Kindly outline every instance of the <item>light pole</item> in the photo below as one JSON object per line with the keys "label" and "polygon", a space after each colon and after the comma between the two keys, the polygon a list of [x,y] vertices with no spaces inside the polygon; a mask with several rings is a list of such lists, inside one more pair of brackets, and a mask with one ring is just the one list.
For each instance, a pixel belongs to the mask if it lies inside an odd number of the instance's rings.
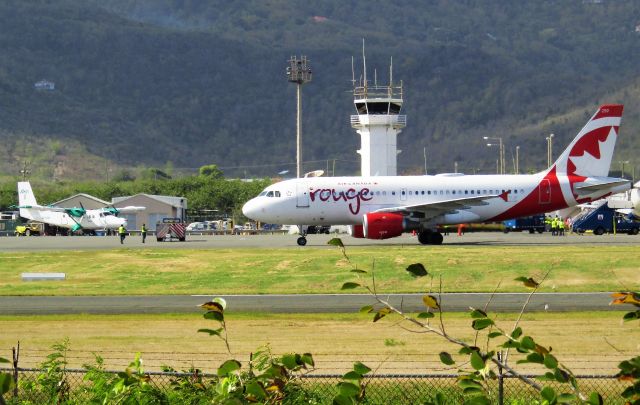
{"label": "light pole", "polygon": [[520,146],[516,146],[516,151],[515,168],[515,174],[519,174],[519,152]]}
{"label": "light pole", "polygon": [[551,167],[552,160],[553,156],[552,149],[552,142],[554,135],[552,132],[547,138],[546,136],[547,144],[547,167]]}
{"label": "light pole", "polygon": [[[504,174],[505,170],[504,148],[503,141],[501,137],[488,137],[486,136],[482,138],[485,140],[496,140],[500,143],[498,143],[499,149],[499,174]],[[488,148],[496,144],[488,143],[487,144]]]}
{"label": "light pole", "polygon": [[29,173],[30,175],[30,170],[28,168],[29,162],[27,162],[26,159],[23,163],[23,169],[19,171],[22,175],[22,178],[23,182],[26,181],[26,177]]}
{"label": "light pole", "polygon": [[302,158],[301,143],[301,115],[302,111],[301,96],[301,91],[302,85],[312,80],[312,74],[308,59],[304,56],[301,56],[299,60],[296,56],[292,56],[289,61],[289,65],[286,70],[288,81],[297,84],[297,108],[296,131],[296,156],[297,166],[296,164],[297,177],[300,178],[302,170],[301,167]]}
{"label": "light pole", "polygon": [[619,177],[624,178],[624,172],[625,164],[631,163],[628,161],[619,161],[621,164],[621,176]]}

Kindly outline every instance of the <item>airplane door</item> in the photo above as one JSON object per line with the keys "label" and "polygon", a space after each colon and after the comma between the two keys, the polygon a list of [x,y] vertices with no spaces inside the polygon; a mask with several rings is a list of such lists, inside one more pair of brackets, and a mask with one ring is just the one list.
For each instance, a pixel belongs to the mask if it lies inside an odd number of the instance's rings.
{"label": "airplane door", "polygon": [[307,185],[302,181],[298,181],[296,184],[296,208],[309,208],[309,191]]}
{"label": "airplane door", "polygon": [[551,192],[550,181],[547,179],[543,179],[539,185],[538,187],[539,191],[539,203],[542,204],[546,204],[550,203],[551,199]]}

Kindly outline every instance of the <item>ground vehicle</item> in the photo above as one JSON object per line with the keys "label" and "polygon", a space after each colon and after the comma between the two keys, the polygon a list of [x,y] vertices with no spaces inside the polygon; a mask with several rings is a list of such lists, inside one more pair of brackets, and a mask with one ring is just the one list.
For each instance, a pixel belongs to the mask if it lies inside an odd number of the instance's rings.
{"label": "ground vehicle", "polygon": [[30,223],[25,224],[16,226],[15,231],[16,236],[21,236],[42,235],[43,233],[43,228],[42,224]]}
{"label": "ground vehicle", "polygon": [[512,219],[503,221],[504,229],[504,233],[508,233],[511,231],[527,231],[532,234],[537,231],[539,233],[544,232],[545,228],[545,218],[544,214],[539,214],[541,215],[537,215]]}
{"label": "ground vehicle", "polygon": [[186,225],[181,219],[177,218],[164,218],[163,220],[156,223],[156,238],[159,243],[166,240],[178,239],[180,241],[186,241]]}
{"label": "ground vehicle", "polygon": [[625,214],[618,212],[614,209],[609,207],[606,202],[597,208],[587,211],[577,217],[573,220],[572,228],[574,232],[581,233],[592,230],[595,235],[603,235],[605,232],[610,233],[616,232],[621,233],[627,233],[631,235],[637,235],[640,230],[640,222],[629,219]]}

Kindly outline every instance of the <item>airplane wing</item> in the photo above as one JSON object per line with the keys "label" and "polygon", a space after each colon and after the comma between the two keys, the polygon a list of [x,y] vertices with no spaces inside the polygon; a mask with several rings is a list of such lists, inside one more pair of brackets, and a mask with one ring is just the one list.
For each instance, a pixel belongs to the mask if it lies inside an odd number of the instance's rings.
{"label": "airplane wing", "polygon": [[22,209],[30,209],[38,211],[43,211],[62,212],[67,212],[68,208],[56,207],[51,206],[31,205],[22,205],[20,206],[14,206],[15,208]]}
{"label": "airplane wing", "polygon": [[412,213],[419,213],[424,214],[425,218],[429,219],[446,213],[453,213],[458,210],[462,210],[467,209],[473,206],[480,206],[488,204],[487,200],[494,198],[500,198],[507,197],[502,194],[467,197],[429,203],[384,208],[372,212],[389,212],[400,213],[404,215],[408,215]]}
{"label": "airplane wing", "polygon": [[578,194],[584,195],[594,193],[602,190],[606,190],[611,188],[611,187],[628,184],[630,181],[625,179],[605,178],[595,183],[593,182],[576,183],[574,187],[574,191]]}
{"label": "airplane wing", "polygon": [[112,213],[110,214],[117,215],[121,213],[127,214],[128,213],[132,213],[136,212],[143,211],[147,208],[146,207],[138,206],[128,206],[126,207],[119,208],[113,207],[108,207],[101,209],[105,212]]}

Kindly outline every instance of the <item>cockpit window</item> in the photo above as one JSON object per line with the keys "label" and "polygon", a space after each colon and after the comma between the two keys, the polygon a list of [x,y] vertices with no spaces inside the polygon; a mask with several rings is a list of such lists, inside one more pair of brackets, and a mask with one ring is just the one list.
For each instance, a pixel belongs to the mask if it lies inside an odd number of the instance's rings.
{"label": "cockpit window", "polygon": [[273,191],[269,191],[266,196],[269,197],[273,197],[274,192]]}
{"label": "cockpit window", "polygon": [[264,191],[260,193],[259,196],[265,196],[267,193],[267,191]]}
{"label": "cockpit window", "polygon": [[279,191],[275,191],[274,193],[275,197],[280,197],[281,195]]}

